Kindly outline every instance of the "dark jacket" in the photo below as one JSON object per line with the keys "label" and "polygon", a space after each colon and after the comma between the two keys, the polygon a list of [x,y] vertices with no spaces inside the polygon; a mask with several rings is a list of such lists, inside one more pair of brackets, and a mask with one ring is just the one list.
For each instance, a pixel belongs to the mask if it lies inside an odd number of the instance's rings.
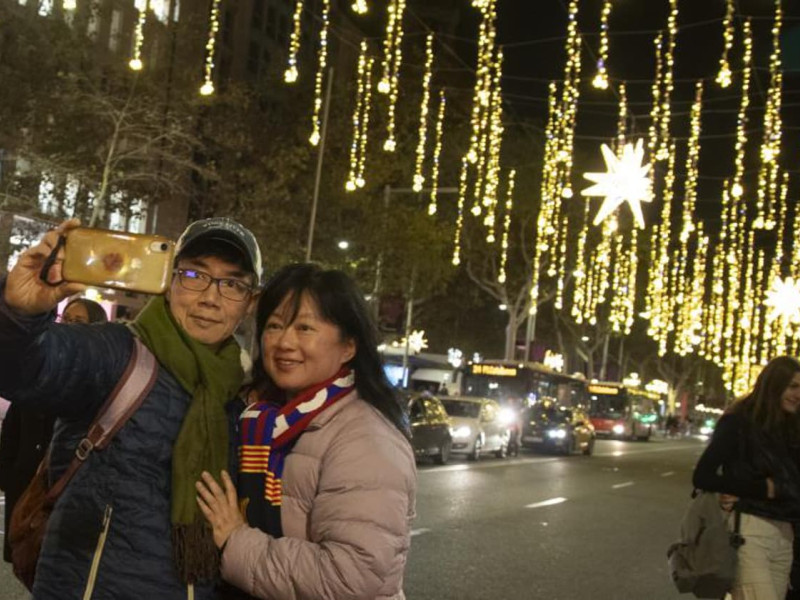
{"label": "dark jacket", "polygon": [[[170,513],[172,450],[191,397],[165,368],[160,367],[155,385],[136,412],[104,451],[93,453],[60,497],[50,518],[38,566],[33,596],[36,600],[61,600],[82,599],[87,586],[93,585],[92,599],[134,600],[185,600],[189,594],[177,575],[172,558]],[[117,324],[90,325],[49,325],[46,317],[21,318],[13,313],[2,300],[4,281],[0,285],[0,395],[22,406],[33,406],[59,416],[53,437],[51,480],[59,476],[70,461],[74,450],[99,408],[121,376],[132,352],[133,336],[127,327]],[[215,597],[211,585],[196,585],[193,596],[199,600]],[[90,573],[94,557],[98,560],[94,582]]]}
{"label": "dark jacket", "polygon": [[[723,416],[718,422],[710,443],[696,465],[693,477],[694,487],[703,490],[731,494],[739,497],[736,507],[744,513],[782,521],[800,523],[800,471],[797,460],[797,449],[759,431],[740,413],[731,413]],[[776,498],[767,499],[767,478],[772,478],[775,484]]]}
{"label": "dark jacket", "polygon": [[[35,409],[27,411],[15,403],[10,406],[2,422],[2,429],[0,433],[0,488],[5,494],[5,532],[10,531],[11,514],[19,498],[29,484],[46,453],[50,443],[55,419]],[[9,563],[11,559],[8,535],[4,535],[3,554],[4,559]]]}

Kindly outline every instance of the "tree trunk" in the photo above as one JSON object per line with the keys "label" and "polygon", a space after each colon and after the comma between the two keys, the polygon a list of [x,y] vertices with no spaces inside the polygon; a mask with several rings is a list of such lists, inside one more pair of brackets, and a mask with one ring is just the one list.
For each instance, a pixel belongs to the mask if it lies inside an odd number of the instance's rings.
{"label": "tree trunk", "polygon": [[506,360],[515,360],[516,340],[517,332],[519,324],[517,321],[515,311],[508,309],[508,322],[506,330],[505,357]]}

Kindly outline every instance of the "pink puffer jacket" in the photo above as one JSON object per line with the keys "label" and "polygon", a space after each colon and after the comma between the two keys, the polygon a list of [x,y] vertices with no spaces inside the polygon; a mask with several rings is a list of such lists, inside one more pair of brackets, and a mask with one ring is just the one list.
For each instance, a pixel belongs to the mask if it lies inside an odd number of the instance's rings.
{"label": "pink puffer jacket", "polygon": [[414,456],[410,444],[395,427],[376,410],[353,392],[317,416],[298,440],[284,466],[281,518],[284,537],[277,539],[245,525],[231,533],[222,556],[222,577],[251,595],[268,600],[403,600],[403,575],[410,543],[410,525],[415,513],[416,474]]}

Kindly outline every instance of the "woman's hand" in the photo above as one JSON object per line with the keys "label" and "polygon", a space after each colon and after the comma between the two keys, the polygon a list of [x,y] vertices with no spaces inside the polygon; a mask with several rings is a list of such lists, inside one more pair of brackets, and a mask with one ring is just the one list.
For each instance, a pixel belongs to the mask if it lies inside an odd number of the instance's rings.
{"label": "woman's hand", "polygon": [[740,499],[736,496],[728,494],[720,494],[719,498],[719,502],[720,506],[724,511],[729,512],[733,510],[735,503]]}
{"label": "woman's hand", "polygon": [[87,289],[85,285],[74,283],[63,282],[61,270],[64,256],[63,248],[59,249],[55,262],[50,269],[47,281],[51,283],[62,282],[55,285],[49,285],[40,279],[40,274],[47,259],[58,243],[59,237],[65,232],[80,226],[78,219],[71,219],[61,223],[57,228],[46,233],[38,243],[21,254],[15,266],[8,274],[4,297],[9,307],[23,314],[33,315],[45,313],[55,308],[60,301],[69,296]]}
{"label": "woman's hand", "polygon": [[219,549],[223,546],[232,532],[245,523],[244,519],[239,509],[237,495],[232,481],[227,471],[224,470],[220,473],[224,491],[208,472],[203,472],[201,481],[196,482],[196,487],[198,491],[197,501],[203,513],[213,528],[213,536],[215,544]]}

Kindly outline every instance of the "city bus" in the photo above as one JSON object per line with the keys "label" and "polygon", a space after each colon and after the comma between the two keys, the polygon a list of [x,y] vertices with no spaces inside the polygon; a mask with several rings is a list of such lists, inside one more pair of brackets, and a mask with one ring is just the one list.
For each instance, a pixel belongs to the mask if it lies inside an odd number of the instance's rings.
{"label": "city bus", "polygon": [[567,375],[536,362],[523,362],[504,360],[486,360],[467,364],[462,371],[461,391],[462,395],[486,397],[498,400],[501,405],[515,405],[520,408],[526,408],[546,399],[552,401],[561,406],[586,406],[586,383],[584,378]]}
{"label": "city bus", "polygon": [[617,382],[591,382],[587,387],[589,402],[588,412],[597,436],[613,437],[620,439],[635,439],[647,441],[655,429],[659,407],[658,403],[661,398],[659,394],[639,388],[629,387]]}

